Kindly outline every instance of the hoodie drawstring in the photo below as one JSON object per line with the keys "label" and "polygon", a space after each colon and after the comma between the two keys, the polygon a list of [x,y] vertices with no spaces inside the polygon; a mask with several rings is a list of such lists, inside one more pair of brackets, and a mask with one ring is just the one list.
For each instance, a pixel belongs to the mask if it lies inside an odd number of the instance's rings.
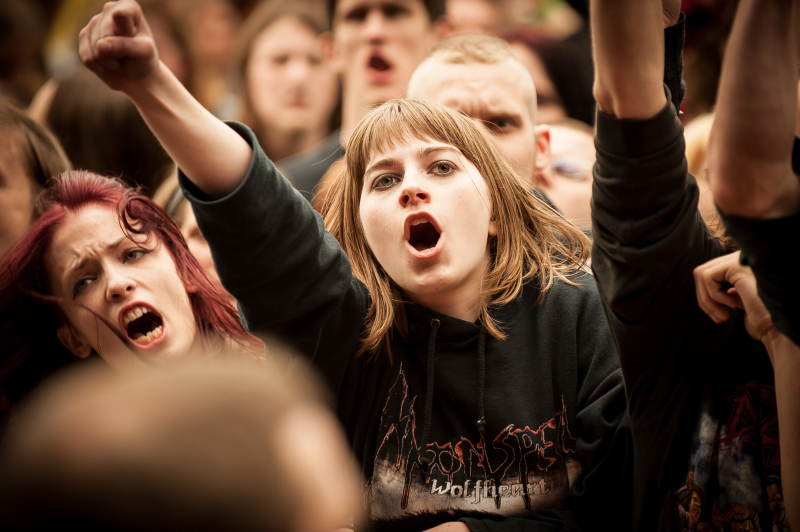
{"label": "hoodie drawstring", "polygon": [[[435,345],[437,333],[440,326],[440,320],[436,319],[431,319],[431,331],[428,344],[427,365],[427,375],[426,398],[422,439],[423,448],[427,445],[430,429],[432,413],[432,409],[434,385],[434,363]],[[420,461],[426,469],[426,473],[432,461],[425,453],[420,459]]]}
{"label": "hoodie drawstring", "polygon": [[484,407],[485,377],[485,347],[486,329],[481,325],[479,336],[478,355],[478,418],[476,425],[480,436],[483,436],[486,423]]}

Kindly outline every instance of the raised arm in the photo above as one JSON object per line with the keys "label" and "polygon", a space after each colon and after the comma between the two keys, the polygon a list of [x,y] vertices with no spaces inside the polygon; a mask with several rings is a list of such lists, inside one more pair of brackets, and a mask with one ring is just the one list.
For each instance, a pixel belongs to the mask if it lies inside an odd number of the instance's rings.
{"label": "raised arm", "polygon": [[595,65],[595,81],[594,92],[600,111],[618,118],[649,118],[659,112],[667,102],[663,88],[664,70],[664,43],[663,28],[677,22],[680,12],[680,2],[656,0],[591,0],[591,20]]}
{"label": "raised arm", "polygon": [[709,180],[716,204],[726,214],[754,218],[776,218],[800,212],[800,182],[792,170],[791,163],[798,94],[798,46],[797,29],[800,4],[797,0],[741,0],[724,58],[717,101],[715,122],[708,147]]}
{"label": "raised arm", "polygon": [[211,198],[221,197],[233,191],[242,181],[250,163],[252,151],[249,145],[235,132],[200,105],[158,58],[158,53],[151,32],[140,7],[134,0],[122,0],[105,4],[101,13],[93,17],[87,26],[79,34],[79,54],[81,61],[111,88],[121,91],[131,98],[146,122],[170,156],[197,187]]}

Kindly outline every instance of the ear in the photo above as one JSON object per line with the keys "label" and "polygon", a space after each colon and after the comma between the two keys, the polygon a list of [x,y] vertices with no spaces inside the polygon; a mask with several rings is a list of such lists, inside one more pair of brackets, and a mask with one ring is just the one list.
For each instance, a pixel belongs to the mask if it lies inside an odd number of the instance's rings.
{"label": "ear", "polygon": [[341,59],[341,55],[331,32],[326,32],[320,35],[319,40],[321,47],[323,56],[328,61],[330,66],[336,74],[341,76],[344,70],[344,65]]}
{"label": "ear", "polygon": [[323,56],[326,60],[331,61],[333,58],[333,47],[332,34],[328,31],[320,34],[318,38]]}
{"label": "ear", "polygon": [[540,188],[546,189],[553,185],[553,177],[550,167],[551,156],[550,133],[550,129],[548,125],[540,125],[535,127],[535,139],[537,152],[534,173],[534,185]]}
{"label": "ear", "polygon": [[493,217],[490,221],[489,225],[488,234],[491,236],[496,236],[497,234],[497,226],[496,222],[494,218]]}
{"label": "ear", "polygon": [[72,326],[64,324],[57,329],[57,336],[60,342],[70,351],[76,356],[80,358],[86,358],[92,353],[92,348],[88,343],[81,333],[75,330]]}
{"label": "ear", "polygon": [[455,29],[452,23],[445,13],[433,22],[433,33],[435,42],[438,42],[454,35]]}
{"label": "ear", "polygon": [[537,150],[537,155],[535,167],[537,172],[538,172],[547,167],[549,167],[551,159],[551,138],[549,125],[543,124],[535,127],[535,138]]}

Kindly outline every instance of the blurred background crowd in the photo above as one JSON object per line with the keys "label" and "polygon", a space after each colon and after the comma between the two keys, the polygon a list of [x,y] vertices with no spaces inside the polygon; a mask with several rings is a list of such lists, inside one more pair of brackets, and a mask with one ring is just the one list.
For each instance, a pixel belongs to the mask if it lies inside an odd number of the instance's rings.
{"label": "blurred background crowd", "polygon": [[[142,0],[142,5],[158,46],[160,58],[203,105],[221,119],[242,121],[253,129],[267,154],[310,201],[329,166],[342,155],[347,133],[364,113],[351,110],[354,104],[367,109],[371,95],[357,80],[352,53],[332,54],[331,28],[338,23],[330,14],[332,3],[322,0]],[[26,110],[29,117],[49,129],[59,142],[70,167],[121,177],[158,201],[178,221],[198,257],[210,270],[214,269],[190,210],[180,198],[172,164],[127,97],[111,90],[82,67],[77,56],[78,32],[104,4],[98,0],[0,0],[0,92],[4,105]],[[551,125],[552,171],[565,181],[564,194],[541,187],[563,212],[579,226],[588,225],[588,202],[594,150],[591,140],[594,111],[588,9],[586,0],[445,0],[446,22],[433,25],[436,40],[461,33],[484,33],[505,38],[534,79],[538,101],[537,122]],[[687,130],[689,166],[702,185],[701,212],[714,216],[704,177],[705,151],[725,43],[737,3],[720,0],[682,0],[686,32],[684,76],[687,90],[682,109]],[[381,99],[404,96],[408,78],[425,55],[402,41],[403,27],[361,24],[361,35],[342,36],[339,40],[360,39],[397,49],[392,57],[370,58],[371,75],[394,69],[391,88]],[[0,255],[25,230],[33,215],[33,199],[40,184],[31,170],[32,189],[24,180],[12,198],[12,170],[4,169],[6,214],[0,216]],[[0,143],[0,165],[12,165],[11,154],[29,149],[10,140]],[[4,109],[0,126],[6,138],[17,125]],[[569,200],[559,198],[574,189],[580,208],[571,216]],[[12,203],[18,221],[10,220]],[[396,16],[386,12],[384,22]]]}

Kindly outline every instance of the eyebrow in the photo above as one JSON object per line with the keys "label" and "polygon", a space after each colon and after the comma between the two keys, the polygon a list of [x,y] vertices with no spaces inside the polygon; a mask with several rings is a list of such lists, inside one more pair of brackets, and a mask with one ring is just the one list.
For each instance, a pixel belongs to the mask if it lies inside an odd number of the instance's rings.
{"label": "eyebrow", "polygon": [[[436,145],[434,146],[428,146],[420,148],[417,152],[417,156],[420,158],[424,158],[432,153],[442,151],[450,151],[461,155],[461,151],[456,147],[449,145]],[[395,158],[386,158],[378,161],[371,165],[365,170],[364,175],[368,175],[373,171],[380,168],[387,168],[399,164],[399,160]]]}
{"label": "eyebrow", "polygon": [[[75,271],[78,271],[84,267],[89,262],[90,258],[88,256],[79,260],[79,262],[73,266],[69,267],[65,272],[64,279],[67,280],[73,275]],[[114,242],[106,246],[105,249],[111,250],[116,249],[124,242],[122,241],[128,240],[128,236],[122,236],[121,238]]]}

